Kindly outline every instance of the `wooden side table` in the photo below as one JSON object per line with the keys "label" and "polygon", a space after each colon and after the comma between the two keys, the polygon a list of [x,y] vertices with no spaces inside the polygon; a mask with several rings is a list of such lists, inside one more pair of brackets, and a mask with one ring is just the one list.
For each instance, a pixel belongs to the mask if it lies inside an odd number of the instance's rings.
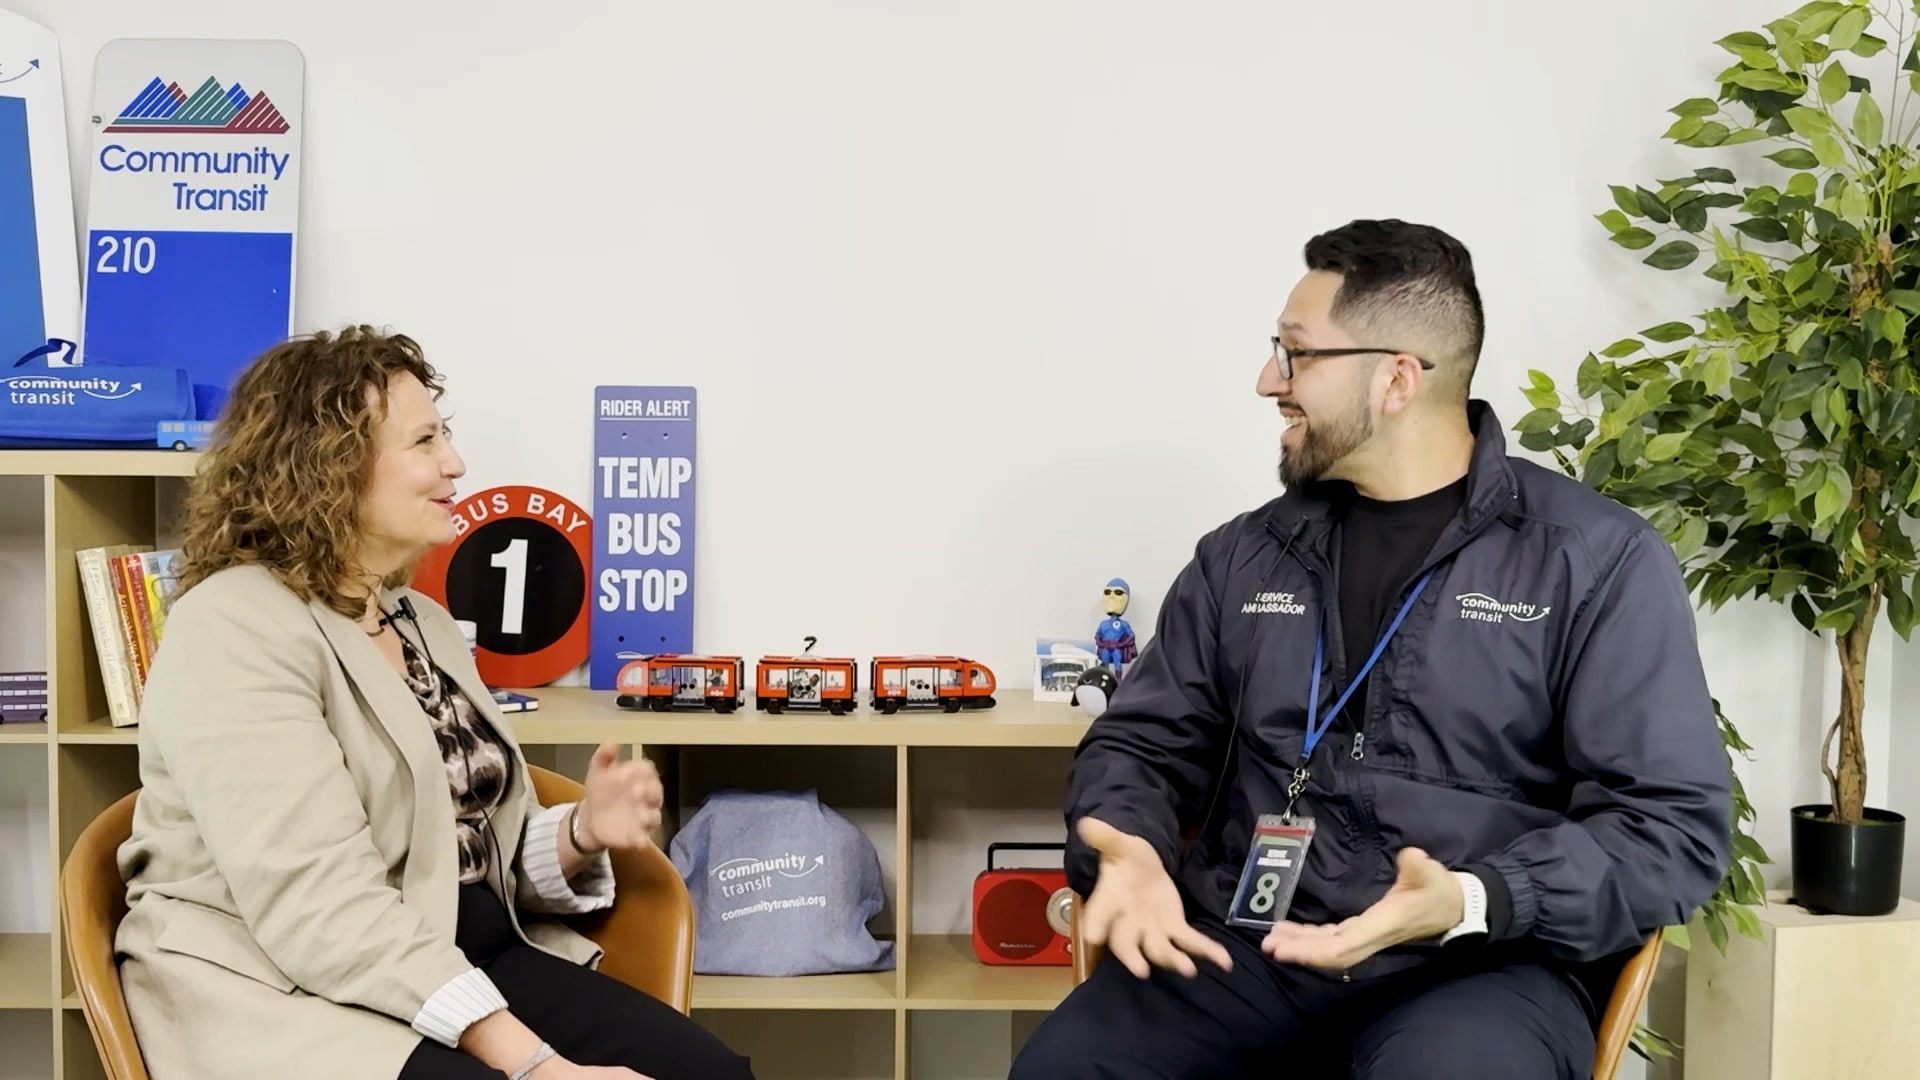
{"label": "wooden side table", "polygon": [[1895,912],[1879,917],[1818,916],[1788,902],[1784,891],[1770,892],[1767,905],[1757,910],[1764,941],[1733,933],[1723,957],[1696,920],[1687,962],[1687,1004],[1684,1043],[1685,1076],[1690,1080],[1909,1080],[1920,1073],[1920,902],[1904,898]]}

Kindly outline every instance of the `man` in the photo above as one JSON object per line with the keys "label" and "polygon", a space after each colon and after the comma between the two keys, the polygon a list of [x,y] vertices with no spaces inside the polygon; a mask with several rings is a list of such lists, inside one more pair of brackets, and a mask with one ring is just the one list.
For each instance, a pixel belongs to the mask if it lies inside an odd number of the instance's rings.
{"label": "man", "polygon": [[1012,1068],[1015,1079],[1154,1077],[1586,1078],[1598,1020],[1619,967],[1651,931],[1683,921],[1714,892],[1730,856],[1730,779],[1695,641],[1691,603],[1670,547],[1637,515],[1561,475],[1507,455],[1499,421],[1469,390],[1483,337],[1483,314],[1468,252],[1440,230],[1396,221],[1357,221],[1311,240],[1257,388],[1280,412],[1283,496],[1208,533],[1172,588],[1149,641],[1076,751],[1067,806],[1070,882],[1082,896],[1085,934],[1111,954],[1036,1030]]}

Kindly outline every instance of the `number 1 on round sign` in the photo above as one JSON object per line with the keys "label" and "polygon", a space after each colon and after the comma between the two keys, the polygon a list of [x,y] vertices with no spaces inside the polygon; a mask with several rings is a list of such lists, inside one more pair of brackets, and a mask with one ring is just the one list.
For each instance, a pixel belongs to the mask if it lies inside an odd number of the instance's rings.
{"label": "number 1 on round sign", "polygon": [[489,561],[492,567],[506,571],[501,604],[501,634],[506,635],[519,635],[523,630],[527,568],[528,541],[522,537],[512,539],[503,550],[492,554]]}
{"label": "number 1 on round sign", "polygon": [[94,269],[101,274],[123,273],[148,274],[154,269],[157,257],[157,245],[152,236],[121,236],[103,235],[96,242],[96,247],[101,249]]}

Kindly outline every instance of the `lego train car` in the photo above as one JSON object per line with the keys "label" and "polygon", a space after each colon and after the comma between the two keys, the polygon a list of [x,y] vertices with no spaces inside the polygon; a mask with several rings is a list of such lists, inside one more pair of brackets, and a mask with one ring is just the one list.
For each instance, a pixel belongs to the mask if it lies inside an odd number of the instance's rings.
{"label": "lego train car", "polygon": [[755,703],[758,709],[777,714],[786,709],[805,710],[823,710],[835,715],[841,715],[856,708],[857,663],[852,658],[771,655],[760,658],[756,665]]}
{"label": "lego train car", "polygon": [[616,704],[624,708],[666,711],[676,708],[698,708],[730,713],[744,704],[744,660],[738,656],[662,654],[636,657],[623,666],[616,679]]}
{"label": "lego train car", "polygon": [[958,656],[877,656],[870,660],[869,686],[873,708],[890,715],[902,708],[939,708],[948,712],[993,707],[996,681],[991,670],[984,664]]}

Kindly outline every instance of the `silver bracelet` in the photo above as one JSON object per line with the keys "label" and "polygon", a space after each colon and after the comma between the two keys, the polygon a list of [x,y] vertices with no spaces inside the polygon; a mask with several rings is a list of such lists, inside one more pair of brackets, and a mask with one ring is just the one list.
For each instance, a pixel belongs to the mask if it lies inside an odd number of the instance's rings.
{"label": "silver bracelet", "polygon": [[534,1070],[538,1066],[554,1056],[554,1051],[547,1043],[542,1042],[527,1062],[511,1075],[511,1080],[525,1080]]}
{"label": "silver bracelet", "polygon": [[590,856],[598,855],[607,849],[603,848],[590,849],[582,844],[577,835],[577,818],[578,802],[569,809],[567,825],[568,839],[575,849],[583,855]]}

